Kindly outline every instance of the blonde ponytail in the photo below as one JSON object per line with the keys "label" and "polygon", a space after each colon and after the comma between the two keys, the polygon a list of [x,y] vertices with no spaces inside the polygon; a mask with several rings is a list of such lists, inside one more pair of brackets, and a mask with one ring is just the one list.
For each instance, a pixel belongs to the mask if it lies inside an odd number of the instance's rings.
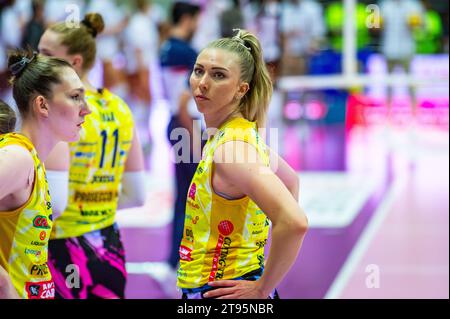
{"label": "blonde ponytail", "polygon": [[259,128],[265,127],[267,113],[273,90],[273,85],[270,76],[263,58],[263,55],[260,43],[256,36],[249,32],[244,30],[236,30],[239,32],[233,37],[220,39],[210,43],[206,48],[214,48],[223,49],[235,53],[240,59],[241,81],[249,83],[250,89],[242,99],[235,113],[242,113],[245,118],[250,121],[255,122]]}

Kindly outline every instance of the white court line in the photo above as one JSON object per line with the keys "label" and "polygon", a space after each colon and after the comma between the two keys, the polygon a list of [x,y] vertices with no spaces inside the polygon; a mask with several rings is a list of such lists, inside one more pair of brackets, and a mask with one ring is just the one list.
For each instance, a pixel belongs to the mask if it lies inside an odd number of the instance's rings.
{"label": "white court line", "polygon": [[388,192],[383,201],[375,212],[373,216],[364,230],[361,235],[346,261],[342,267],[336,278],[326,294],[324,298],[327,299],[335,299],[339,298],[346,287],[357,266],[367,250],[373,238],[380,227],[391,208],[405,186],[406,184],[406,177],[397,177]]}

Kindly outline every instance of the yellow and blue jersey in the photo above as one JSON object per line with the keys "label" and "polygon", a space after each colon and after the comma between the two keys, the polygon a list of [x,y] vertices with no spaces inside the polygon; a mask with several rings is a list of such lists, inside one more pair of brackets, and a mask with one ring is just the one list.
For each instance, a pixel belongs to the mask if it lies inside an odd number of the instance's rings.
{"label": "yellow and blue jersey", "polygon": [[214,154],[217,148],[227,142],[234,141],[242,141],[254,146],[265,166],[269,167],[269,157],[267,147],[258,133],[256,124],[241,118],[236,118],[225,124],[204,147],[204,154],[191,183],[187,199],[184,231],[180,249],[180,266],[178,272],[178,287],[189,289],[200,288],[211,281],[220,280],[234,279],[264,267],[264,247],[267,243],[270,221],[262,210],[247,196],[241,199],[233,200],[228,200],[218,195],[213,191],[212,182],[214,167]]}
{"label": "yellow and blue jersey", "polygon": [[133,138],[133,130],[134,124],[131,111],[125,102],[107,90],[103,89],[96,92],[86,91],[86,101],[92,113],[86,117],[78,142],[70,143],[69,197],[67,206],[62,215],[55,219],[54,228],[51,239],[57,239],[73,237],[77,237],[90,232],[111,226],[114,222],[124,168]]}
{"label": "yellow and blue jersey", "polygon": [[51,201],[46,176],[45,167],[38,157],[36,150],[30,140],[23,135],[14,133],[0,135],[0,149],[10,145],[16,145],[26,148],[33,158],[35,175],[33,189],[27,202],[16,210],[7,212],[0,212],[0,264],[10,275],[12,282],[20,297],[27,299],[53,299],[55,294],[55,286],[47,263],[48,259],[48,242],[52,228],[52,212]]}

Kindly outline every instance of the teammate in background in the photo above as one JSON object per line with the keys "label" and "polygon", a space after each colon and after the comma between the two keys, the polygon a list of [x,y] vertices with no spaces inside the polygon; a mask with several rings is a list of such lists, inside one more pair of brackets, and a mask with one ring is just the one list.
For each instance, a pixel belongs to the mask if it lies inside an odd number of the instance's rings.
{"label": "teammate in background", "polygon": [[[423,8],[420,2],[416,0],[385,0],[380,3],[381,16],[382,20],[381,26],[382,28],[382,45],[381,50],[387,61],[388,74],[392,74],[399,65],[407,75],[411,73],[411,62],[416,52],[416,46],[414,38],[414,31],[422,27],[424,19],[423,16]],[[416,101],[414,85],[410,85],[409,90],[412,102],[412,113],[415,117],[416,109]],[[389,114],[392,110],[393,105],[393,89],[389,86],[388,91],[387,103]]]}
{"label": "teammate in background", "polygon": [[8,65],[12,78],[13,96],[22,117],[22,126],[20,132],[14,134],[16,115],[5,103],[0,102],[0,270],[0,292],[10,296],[9,281],[4,272],[8,273],[11,281],[19,297],[26,299],[48,299],[54,297],[55,291],[52,275],[48,266],[48,243],[52,226],[52,204],[48,187],[45,168],[43,163],[55,145],[60,141],[75,142],[80,138],[81,127],[89,111],[84,99],[84,87],[78,75],[66,61],[42,56],[31,52],[14,51],[9,55]]}
{"label": "teammate in background", "polygon": [[[105,28],[101,14],[93,13],[86,15],[79,28],[69,28],[64,22],[51,26],[44,34],[38,47],[43,54],[60,57],[68,61],[81,77],[86,88],[86,100],[93,113],[87,120],[79,142],[58,145],[45,164],[53,173],[49,178],[50,187],[58,200],[54,202],[56,218],[55,225],[49,245],[51,269],[55,277],[56,298],[124,298],[126,280],[125,255],[115,218],[117,207],[122,208],[143,205],[145,197],[144,168],[142,152],[130,109],[120,98],[107,90],[94,88],[87,80],[88,73],[93,66],[96,55],[96,46],[95,37]],[[74,270],[79,276],[81,285],[73,287],[66,285],[66,279]],[[68,272],[68,265],[76,265],[76,269]],[[69,174],[69,187],[65,183]]]}
{"label": "teammate in background", "polygon": [[[272,93],[272,84],[269,73],[265,65],[260,44],[257,38],[247,31],[240,30],[236,36],[213,41],[199,54],[190,81],[191,89],[196,101],[198,109],[204,116],[209,136],[204,152],[188,191],[183,237],[180,248],[180,267],[178,273],[178,285],[183,291],[183,298],[191,299],[210,298],[277,298],[276,287],[285,276],[296,259],[308,227],[307,218],[298,204],[299,181],[296,173],[275,153],[270,153],[258,129],[265,127],[267,110]],[[265,263],[264,248],[268,239],[270,220],[273,224],[269,257]]]}

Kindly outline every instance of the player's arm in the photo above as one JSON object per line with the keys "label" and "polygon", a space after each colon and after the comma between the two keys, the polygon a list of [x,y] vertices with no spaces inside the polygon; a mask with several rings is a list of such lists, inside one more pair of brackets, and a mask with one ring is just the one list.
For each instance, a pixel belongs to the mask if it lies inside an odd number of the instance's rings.
{"label": "player's arm", "polygon": [[22,205],[27,201],[32,190],[31,187],[34,180],[34,162],[30,152],[23,147],[14,145],[10,145],[0,149],[0,201],[6,197],[13,194],[17,194],[20,192],[29,192],[29,193]]}
{"label": "player's arm", "polygon": [[261,160],[252,162],[239,161],[234,158],[231,163],[220,163],[220,159],[225,158],[222,154],[230,154],[236,149],[242,149],[249,158],[259,158],[257,151],[253,146],[243,142],[228,142],[218,148],[215,153],[216,169],[214,174],[218,175],[235,189],[250,197],[267,216],[272,221],[271,246],[263,276],[257,281],[228,280],[209,283],[213,287],[219,288],[206,293],[205,297],[228,298],[267,298],[288,272],[297,257],[308,227],[307,217],[287,188],[280,179],[273,171],[264,166]]}
{"label": "player's arm", "polygon": [[119,195],[119,199],[118,208],[121,209],[144,205],[146,193],[145,180],[144,158],[141,145],[136,128],[134,128],[132,143],[125,165],[124,173],[122,179],[122,184],[121,191]]}
{"label": "player's arm", "polygon": [[68,143],[64,142],[59,142],[54,148],[47,158],[45,164],[50,195],[51,195],[53,218],[56,218],[64,212],[68,202],[69,179],[70,157],[70,151]]}

